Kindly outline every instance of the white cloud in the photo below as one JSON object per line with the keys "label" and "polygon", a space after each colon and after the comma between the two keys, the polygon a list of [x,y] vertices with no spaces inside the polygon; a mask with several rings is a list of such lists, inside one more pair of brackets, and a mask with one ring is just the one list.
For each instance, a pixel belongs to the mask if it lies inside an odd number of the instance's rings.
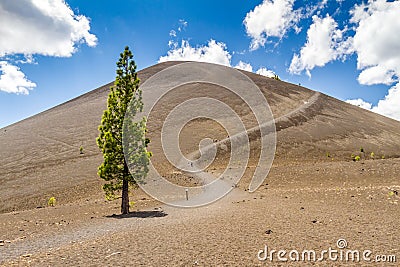
{"label": "white cloud", "polygon": [[317,16],[313,16],[313,22],[307,32],[307,42],[301,49],[299,55],[295,54],[292,59],[289,69],[291,73],[299,74],[304,70],[306,70],[307,75],[311,77],[310,70],[317,66],[321,67],[333,60],[343,57],[344,55],[352,53],[352,39],[348,38],[345,42],[342,34],[346,31],[338,29],[338,25],[334,19],[328,15],[324,18],[320,18]]}
{"label": "white cloud", "polygon": [[252,38],[250,49],[255,50],[262,46],[264,46],[268,37],[275,37],[282,38],[286,33],[288,29],[292,27],[296,28],[296,23],[300,20],[301,16],[300,10],[293,10],[293,7],[295,0],[265,0],[260,4],[247,14],[243,22],[246,28],[247,35]]}
{"label": "white cloud", "polygon": [[361,99],[347,100],[346,102],[363,108],[380,114],[400,121],[400,83],[397,83],[396,85],[389,89],[388,93],[384,99],[380,100],[376,106],[373,106],[372,104],[365,101]]}
{"label": "white cloud", "polygon": [[[299,74],[304,71],[311,77],[310,71],[316,67],[322,67],[334,60],[346,60],[346,56],[355,53],[357,57],[357,68],[361,71],[358,78],[358,83],[366,85],[381,84],[390,85],[397,82],[397,84],[389,89],[388,93],[384,99],[380,100],[376,106],[361,99],[348,100],[347,102],[392,118],[400,120],[400,33],[400,19],[398,19],[400,12],[400,1],[378,0],[370,0],[366,3],[356,4],[350,12],[350,26],[340,29],[337,22],[329,15],[321,17],[319,12],[327,6],[328,0],[323,0],[313,5],[294,10],[294,0],[265,0],[247,14],[243,22],[246,28],[247,35],[253,39],[250,46],[253,50],[265,45],[269,37],[283,38],[289,29],[300,31],[297,24],[300,20],[308,17],[315,13],[312,23],[307,32],[307,41],[297,54],[294,54],[288,72]],[[336,0],[340,5],[343,0]],[[266,76],[273,76],[272,71]],[[260,69],[257,73],[265,72]]]}
{"label": "white cloud", "polygon": [[[384,0],[370,0],[365,4],[355,5],[351,12],[351,22],[356,24],[355,28],[354,43],[354,49],[357,54],[357,66],[361,71],[358,78],[359,83],[367,85],[380,84],[384,84],[389,85],[399,81],[400,73],[400,34],[400,20],[398,19],[400,12],[400,1],[388,2]],[[376,106],[371,105],[370,110],[395,119],[400,120],[400,83],[398,83],[390,88],[384,99],[380,100]]]}
{"label": "white cloud", "polygon": [[[207,45],[192,47],[188,41],[182,40],[180,47],[177,42],[169,41],[170,50],[168,51],[166,56],[161,56],[157,62],[176,61],[193,61],[213,63],[227,66],[231,66],[231,53],[227,50],[227,46],[221,42],[217,42],[211,38]],[[251,64],[241,61],[233,67],[235,68],[243,70],[250,72],[253,72],[253,68]],[[271,70],[264,67],[262,67],[254,73],[268,77],[274,77],[275,73]]]}
{"label": "white cloud", "polygon": [[373,107],[372,110],[373,111],[400,121],[400,83],[397,83],[397,84],[390,89],[389,89],[388,93],[383,100],[380,100],[377,105],[377,106]]}
{"label": "white cloud", "polygon": [[188,23],[188,22],[183,19],[179,19],[179,23],[184,27],[187,27]]}
{"label": "white cloud", "polygon": [[346,100],[347,103],[363,108],[369,110],[371,110],[372,106],[372,104],[365,101],[359,98],[360,99],[356,99]]}
{"label": "white cloud", "polygon": [[227,50],[227,45],[221,42],[217,42],[211,38],[207,45],[202,46],[192,47],[188,41],[182,39],[181,45],[174,43],[170,44],[171,49],[168,51],[166,56],[161,56],[158,62],[173,61],[193,61],[206,62],[229,66],[231,61],[231,54]]}
{"label": "white cloud", "polygon": [[177,35],[177,34],[175,30],[171,30],[169,34],[171,37],[176,37]]}
{"label": "white cloud", "polygon": [[304,18],[308,18],[310,17],[317,12],[317,14],[319,14],[321,10],[327,7],[328,1],[329,0],[323,0],[314,5],[306,6]]}
{"label": "white cloud", "polygon": [[183,19],[181,19],[179,20],[179,24],[178,31],[180,32],[186,28],[188,24],[188,22]]}
{"label": "white cloud", "polygon": [[25,94],[25,95],[29,94],[29,90],[31,90],[36,87],[36,84],[27,79],[23,72],[16,66],[12,65],[5,61],[0,61],[0,73],[1,71],[0,80],[0,90],[8,93]]}
{"label": "white cloud", "polygon": [[76,50],[76,44],[81,43],[85,43],[90,46],[95,46],[97,42],[96,36],[90,33],[89,19],[82,15],[76,15],[66,3],[62,0],[20,0],[16,1],[0,1],[0,55],[20,54],[24,54],[28,55],[37,54],[49,56],[70,57]]}
{"label": "white cloud", "polygon": [[[275,72],[264,67],[261,67],[254,73],[271,78],[275,76],[276,75]],[[249,63],[247,63],[240,61],[239,62],[235,67],[235,68],[243,70],[250,72],[253,72],[253,68],[251,64]]]}
{"label": "white cloud", "polygon": [[[400,1],[388,2],[385,0],[369,0],[367,4],[363,3],[355,6],[350,12],[351,15],[350,22],[354,24],[354,36],[346,38],[343,35],[348,32],[346,28],[342,30],[338,29],[338,25],[332,17],[328,16],[323,19],[313,15],[313,23],[308,30],[307,35],[307,41],[300,51],[300,53],[293,56],[289,71],[298,74],[305,70],[308,76],[311,76],[310,71],[317,66],[321,67],[331,61],[339,59],[344,59],[347,54],[357,53],[357,67],[361,72],[358,78],[359,83],[364,85],[381,84],[389,85],[399,80],[400,72],[400,35],[395,33],[400,32],[400,20],[397,18],[400,13]],[[322,7],[327,3],[321,3]]]}
{"label": "white cloud", "polygon": [[37,62],[36,62],[34,57],[32,57],[34,56],[30,54],[28,55],[24,55],[23,59],[15,61],[17,62],[15,63],[28,64],[37,64]]}
{"label": "white cloud", "polygon": [[386,69],[381,66],[382,65],[378,65],[376,66],[370,67],[366,69],[361,72],[358,78],[359,83],[362,84],[366,85],[383,84],[389,85],[395,82],[394,76],[396,75],[395,71]]}
{"label": "white cloud", "polygon": [[265,76],[271,78],[275,76],[276,74],[271,70],[266,69],[268,68],[263,67],[256,71],[257,74]]}
{"label": "white cloud", "polygon": [[253,70],[253,66],[252,68],[251,64],[240,61],[239,62],[235,67],[235,68],[243,70],[250,72],[254,71]]}
{"label": "white cloud", "polygon": [[351,22],[356,24],[354,39],[354,48],[357,54],[357,65],[358,69],[362,70],[358,79],[361,84],[390,84],[398,80],[400,73],[400,33],[400,21],[399,17],[400,11],[400,1],[388,2],[384,0],[371,0],[366,4],[356,5],[351,12]]}
{"label": "white cloud", "polygon": [[12,93],[23,94],[27,94],[37,85],[28,80],[18,67],[10,63],[10,56],[15,56],[24,55],[25,60],[12,60],[16,63],[27,64],[36,63],[32,55],[39,55],[61,57],[70,57],[77,49],[78,44],[84,43],[91,47],[96,46],[97,42],[96,36],[90,33],[90,22],[88,18],[82,15],[78,15],[74,13],[64,0],[19,0],[17,1],[0,1],[0,55],[3,59],[1,67],[3,73],[1,80],[1,90]]}

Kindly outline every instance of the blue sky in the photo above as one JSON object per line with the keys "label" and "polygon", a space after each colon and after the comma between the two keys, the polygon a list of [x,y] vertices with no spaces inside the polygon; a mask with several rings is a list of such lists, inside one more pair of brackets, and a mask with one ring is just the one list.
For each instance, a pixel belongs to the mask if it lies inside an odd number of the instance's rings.
{"label": "blue sky", "polygon": [[294,83],[316,90],[374,111],[400,120],[400,86],[398,82],[400,71],[400,37],[393,33],[400,32],[400,22],[397,18],[400,13],[400,2],[379,0],[361,1],[326,0],[322,1],[279,0],[217,1],[160,1],[105,1],[52,0],[46,1],[20,0],[1,0],[0,5],[0,62],[0,128],[13,123],[59,104],[112,81],[115,76],[115,63],[124,47],[128,45],[134,53],[139,70],[165,60],[199,60],[239,67],[268,76],[275,72],[283,80]]}

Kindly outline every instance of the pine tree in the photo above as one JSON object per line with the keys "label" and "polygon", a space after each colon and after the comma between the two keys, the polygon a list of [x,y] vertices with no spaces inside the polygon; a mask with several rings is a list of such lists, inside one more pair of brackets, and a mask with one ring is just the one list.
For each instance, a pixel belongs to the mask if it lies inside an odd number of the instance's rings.
{"label": "pine tree", "polygon": [[[117,65],[116,78],[108,96],[107,107],[103,114],[101,124],[99,128],[100,133],[97,139],[97,143],[103,154],[104,162],[98,167],[98,175],[107,182],[103,186],[107,199],[115,199],[115,192],[122,192],[121,214],[125,214],[129,213],[129,185],[136,185],[137,181],[143,181],[148,172],[149,159],[152,154],[145,149],[149,140],[145,138],[146,126],[146,118],[144,117],[137,122],[133,122],[137,113],[143,111],[142,92],[139,87],[139,81],[136,71],[136,65],[131,52],[127,46],[121,55]],[[125,146],[125,156],[124,153],[124,144]]]}

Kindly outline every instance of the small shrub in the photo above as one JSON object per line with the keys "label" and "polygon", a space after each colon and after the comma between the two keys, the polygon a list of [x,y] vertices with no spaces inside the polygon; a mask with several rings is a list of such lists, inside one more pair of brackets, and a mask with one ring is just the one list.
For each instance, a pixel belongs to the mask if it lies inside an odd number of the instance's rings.
{"label": "small shrub", "polygon": [[357,155],[357,156],[354,157],[354,161],[358,162],[359,161],[361,160],[361,157]]}
{"label": "small shrub", "polygon": [[133,201],[130,201],[129,204],[130,207],[134,207],[135,204],[137,204]]}
{"label": "small shrub", "polygon": [[364,153],[364,148],[362,146],[360,149],[361,154],[362,153]]}
{"label": "small shrub", "polygon": [[274,79],[280,81],[281,80],[278,75],[275,74],[273,78]]}
{"label": "small shrub", "polygon": [[375,157],[375,153],[373,152],[371,152],[370,156],[373,160]]}
{"label": "small shrub", "polygon": [[81,147],[80,145],[79,151],[80,149],[80,154],[84,154],[83,151],[84,150],[82,145]]}
{"label": "small shrub", "polygon": [[56,204],[56,198],[54,197],[50,197],[48,201],[48,206],[54,207]]}
{"label": "small shrub", "polygon": [[381,158],[384,159],[385,159],[385,156],[383,154]]}
{"label": "small shrub", "polygon": [[326,155],[329,159],[331,156],[329,152],[326,152]]}

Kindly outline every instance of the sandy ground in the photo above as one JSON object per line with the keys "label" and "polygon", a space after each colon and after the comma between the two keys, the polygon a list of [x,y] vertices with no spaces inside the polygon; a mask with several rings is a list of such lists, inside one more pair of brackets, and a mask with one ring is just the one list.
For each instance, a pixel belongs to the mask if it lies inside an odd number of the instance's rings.
{"label": "sandy ground", "polygon": [[0,255],[4,266],[146,266],[284,266],[288,265],[345,266],[376,265],[368,262],[357,263],[340,261],[304,262],[280,262],[276,259],[261,261],[257,258],[257,253],[267,245],[271,249],[289,251],[295,249],[301,252],[305,249],[319,251],[330,248],[336,249],[337,239],[345,239],[348,244],[347,249],[363,251],[367,249],[373,251],[373,255],[397,255],[397,262],[381,264],[380,266],[398,266],[400,235],[398,221],[400,217],[399,196],[394,193],[400,191],[399,177],[400,159],[357,162],[323,162],[298,167],[275,166],[265,184],[257,192],[250,194],[241,186],[220,201],[202,208],[192,209],[180,209],[157,204],[137,191],[137,211],[125,217],[111,216],[119,212],[119,201],[109,202],[93,200],[47,208],[0,214],[1,240],[8,240],[0,248]]}

